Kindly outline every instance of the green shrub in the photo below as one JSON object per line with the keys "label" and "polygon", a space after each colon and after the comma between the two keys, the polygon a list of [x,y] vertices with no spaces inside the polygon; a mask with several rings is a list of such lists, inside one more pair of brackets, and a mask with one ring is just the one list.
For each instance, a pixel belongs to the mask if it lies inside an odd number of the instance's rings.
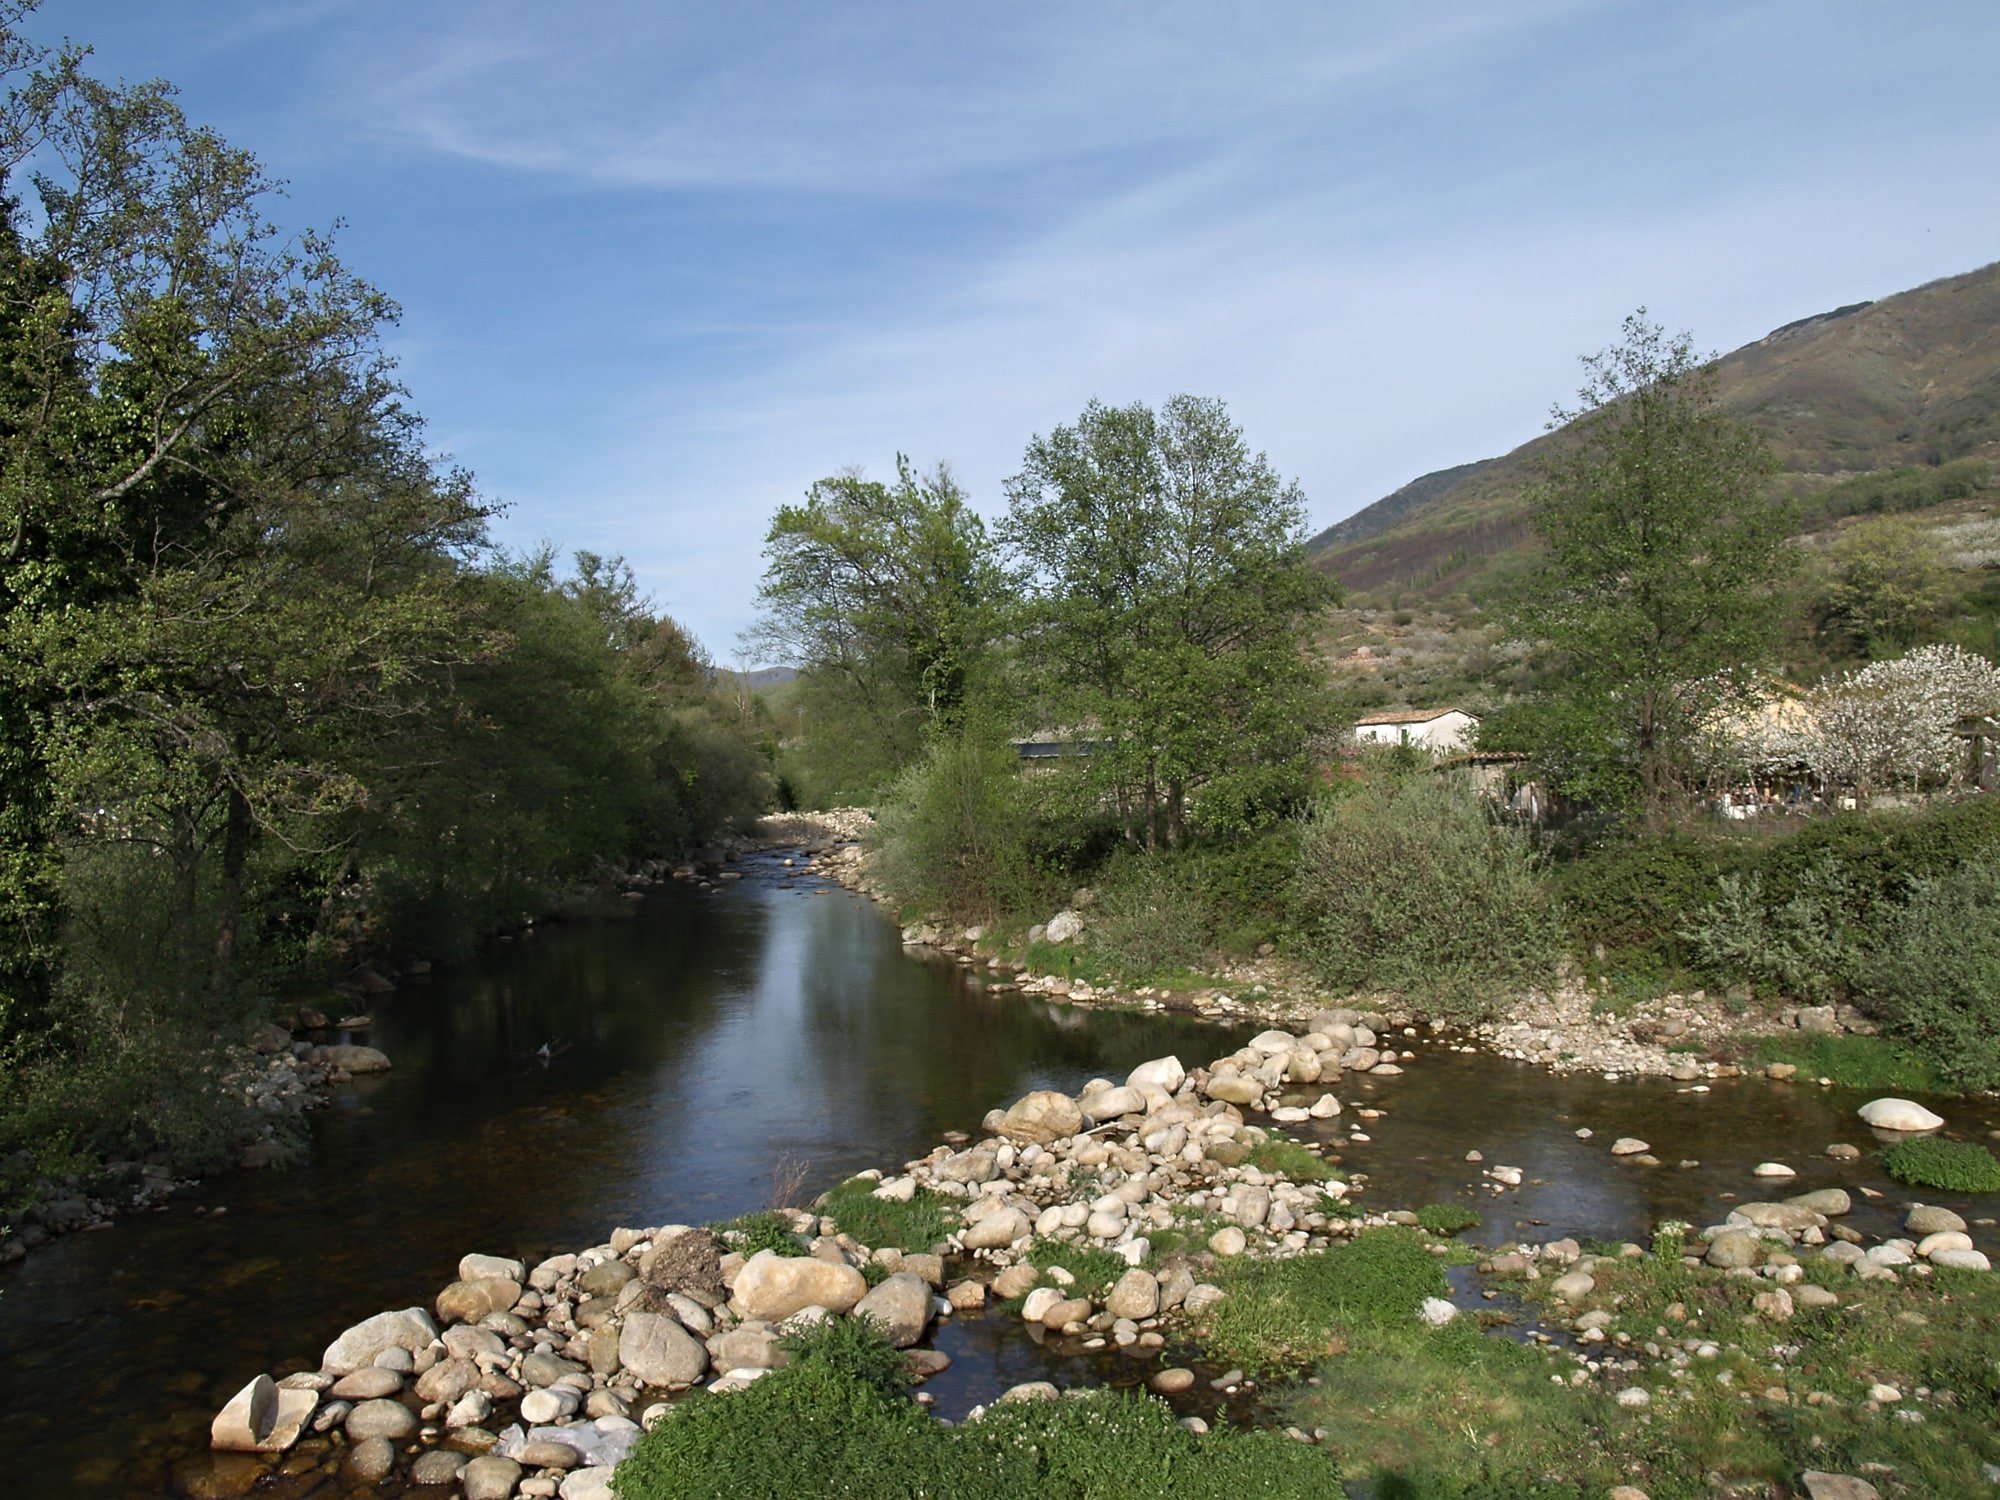
{"label": "green shrub", "polygon": [[1144,982],[1210,968],[1218,936],[1214,913],[1201,868],[1192,861],[1167,855],[1134,853],[1114,860],[1094,881],[1099,895],[1091,911],[1084,941],[1126,980]]}
{"label": "green shrub", "polygon": [[939,737],[922,760],[897,779],[877,815],[878,873],[885,886],[901,900],[930,912],[989,918],[1050,908],[1063,886],[1061,860],[1036,802],[1033,780],[1022,773],[1017,753],[1005,740],[968,730],[962,737]]}
{"label": "green shrub", "polygon": [[1524,831],[1496,820],[1477,793],[1435,775],[1376,776],[1349,795],[1323,807],[1303,833],[1298,898],[1303,942],[1320,977],[1334,989],[1397,988],[1438,1013],[1472,1017],[1490,1011],[1504,988],[1538,979],[1552,962],[1557,948],[1557,924],[1535,853]]}
{"label": "green shrub", "polygon": [[1432,1233],[1445,1236],[1454,1235],[1479,1223],[1480,1215],[1465,1205],[1434,1203],[1420,1207],[1416,1212],[1419,1224]]}
{"label": "green shrub", "polygon": [[1869,955],[1858,966],[1855,988],[1858,1001],[1893,1033],[1910,1041],[1939,1072],[1962,1089],[1989,1089],[2000,1085],[2000,871],[1987,864],[1967,867],[1942,879],[1919,882],[1907,904],[1885,916]]}
{"label": "green shrub", "polygon": [[710,1226],[717,1235],[726,1238],[731,1247],[748,1257],[767,1249],[781,1256],[793,1257],[805,1254],[804,1246],[792,1228],[792,1217],[788,1214],[773,1210],[745,1215]]}
{"label": "green shrub", "polygon": [[1710,977],[1726,982],[1747,978],[1773,986],[1789,997],[1819,1005],[1841,999],[1863,950],[1863,925],[1869,914],[1869,900],[1862,886],[1829,850],[1821,849],[1797,875],[1791,896],[1780,902],[1768,902],[1760,874],[1720,876],[1716,900],[1687,918],[1679,933],[1697,967]]}
{"label": "green shrub", "polygon": [[818,1365],[838,1376],[860,1382],[887,1396],[905,1395],[911,1382],[909,1365],[903,1354],[884,1337],[869,1319],[830,1317],[782,1335],[778,1345],[789,1357],[793,1367]]}
{"label": "green shrub", "polygon": [[929,1189],[919,1187],[907,1203],[873,1197],[876,1181],[857,1177],[829,1191],[818,1204],[819,1211],[833,1218],[841,1231],[872,1249],[890,1247],[924,1253],[950,1236],[955,1224],[943,1196]]}
{"label": "green shrub", "polygon": [[1751,1046],[1749,1056],[1755,1064],[1790,1063],[1809,1079],[1827,1078],[1840,1087],[1902,1093],[1942,1092],[1947,1086],[1939,1072],[1910,1046],[1879,1036],[1856,1034],[1832,1035],[1792,1031],[1781,1035],[1759,1037]]}
{"label": "green shrub", "polygon": [[1897,1180],[1932,1189],[1958,1193],[2000,1192],[2000,1160],[1988,1149],[1976,1143],[1948,1141],[1930,1136],[1902,1142],[1883,1153],[1884,1170]]}
{"label": "green shrub", "polygon": [[1715,899],[1719,876],[1733,872],[1743,857],[1740,846],[1728,841],[1696,838],[1680,832],[1644,836],[1597,849],[1557,867],[1556,884],[1573,944],[1582,952],[1601,944],[1628,965],[1649,970],[1669,969],[1687,962],[1677,934],[1691,914]]}

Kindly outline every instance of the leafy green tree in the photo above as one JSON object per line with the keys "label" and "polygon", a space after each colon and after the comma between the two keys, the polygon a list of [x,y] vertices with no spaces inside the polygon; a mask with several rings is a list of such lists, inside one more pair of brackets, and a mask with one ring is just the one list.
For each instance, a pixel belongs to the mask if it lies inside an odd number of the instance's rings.
{"label": "leafy green tree", "polygon": [[1242,826],[1267,813],[1302,786],[1309,747],[1325,719],[1324,689],[1305,649],[1309,632],[1333,597],[1333,584],[1304,559],[1304,495],[1249,448],[1220,401],[1179,395],[1160,408],[1088,405],[1076,424],[1034,439],[1007,490],[1010,509],[1002,534],[1021,564],[1025,597],[1019,631],[1021,661],[1035,684],[1044,724],[1089,743],[1090,754],[1070,759],[1085,799],[1114,806],[1127,839],[1148,848],[1180,845],[1195,825]]}
{"label": "leafy green tree", "polygon": [[1721,410],[1714,395],[1713,366],[1695,354],[1690,338],[1646,321],[1643,309],[1624,320],[1621,343],[1583,361],[1587,374],[1576,410],[1557,409],[1550,426],[1561,430],[1532,491],[1533,523],[1546,547],[1544,557],[1511,602],[1518,632],[1545,645],[1556,659],[1543,700],[1511,716],[1510,733],[1573,795],[1604,804],[1660,808],[1684,782],[1693,734],[1701,722],[1736,692],[1732,670],[1756,665],[1774,642],[1782,584],[1794,565],[1788,511],[1765,491],[1772,460],[1756,432]]}
{"label": "leafy green tree", "polygon": [[1844,530],[1827,552],[1824,567],[1814,584],[1811,612],[1822,637],[1845,651],[1873,658],[1909,648],[1945,605],[1948,561],[1931,531],[1903,518],[1881,517]]}
{"label": "leafy green tree", "polygon": [[923,475],[899,455],[895,483],[883,484],[852,472],[815,482],[802,503],[779,508],[766,539],[767,567],[758,593],[763,616],[748,641],[767,660],[795,664],[806,680],[807,736],[832,743],[847,762],[844,780],[875,783],[917,758],[926,730],[955,722],[966,703],[988,649],[999,582],[990,558],[983,524],[949,470],[943,464]]}

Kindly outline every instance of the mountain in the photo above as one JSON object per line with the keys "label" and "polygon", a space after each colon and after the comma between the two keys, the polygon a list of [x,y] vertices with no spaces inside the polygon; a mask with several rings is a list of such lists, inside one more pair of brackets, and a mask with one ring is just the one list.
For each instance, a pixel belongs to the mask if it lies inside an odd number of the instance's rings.
{"label": "mountain", "polygon": [[[1787,324],[1717,362],[1717,395],[1723,407],[1761,430],[1780,461],[1784,489],[1806,495],[1849,477],[1878,470],[1933,465],[1964,457],[2000,458],[2000,261],[1878,301],[1854,304]],[[1427,474],[1323,532],[1309,544],[1315,561],[1355,591],[1440,598],[1471,591],[1523,558],[1534,545],[1524,497],[1536,460],[1558,434],[1545,434],[1502,456]]]}

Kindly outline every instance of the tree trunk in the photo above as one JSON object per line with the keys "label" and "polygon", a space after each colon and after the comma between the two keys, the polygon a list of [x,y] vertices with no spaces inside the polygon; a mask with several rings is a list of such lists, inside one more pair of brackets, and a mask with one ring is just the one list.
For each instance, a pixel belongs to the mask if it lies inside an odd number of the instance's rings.
{"label": "tree trunk", "polygon": [[[253,828],[250,806],[240,787],[232,781],[228,788],[216,930],[212,953],[210,988],[217,1000],[227,996],[232,980],[242,902],[243,880]],[[248,747],[238,741],[239,764]]]}

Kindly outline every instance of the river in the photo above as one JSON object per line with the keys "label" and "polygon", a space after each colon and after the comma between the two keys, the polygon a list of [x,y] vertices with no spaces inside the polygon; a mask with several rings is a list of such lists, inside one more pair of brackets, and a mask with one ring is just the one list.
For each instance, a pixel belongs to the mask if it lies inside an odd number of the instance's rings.
{"label": "river", "polygon": [[[204,1448],[209,1417],[251,1374],[307,1368],[339,1330],[378,1310],[429,1302],[468,1250],[535,1259],[601,1242],[614,1226],[711,1221],[767,1206],[775,1173],[798,1162],[814,1191],[866,1166],[893,1167],[1033,1087],[1069,1089],[1171,1051],[1192,1067],[1236,1046],[1246,1034],[1161,1015],[1079,1011],[987,990],[952,963],[911,956],[873,904],[769,856],[746,861],[743,879],[713,892],[664,887],[621,918],[547,928],[381,1001],[368,1040],[391,1055],[394,1072],[358,1082],[313,1120],[310,1159],[292,1171],[233,1174],[204,1185],[167,1208],[44,1247],[0,1279],[0,1472],[22,1493],[92,1497],[169,1494],[171,1464]],[[1743,1079],[1700,1092],[1666,1082],[1554,1077],[1527,1066],[1425,1046],[1402,1078],[1349,1081],[1348,1102],[1385,1110],[1354,1142],[1355,1113],[1315,1127],[1347,1169],[1371,1177],[1362,1202],[1384,1208],[1463,1200],[1482,1214],[1472,1239],[1637,1236],[1663,1216],[1710,1223],[1729,1196],[1766,1197],[1749,1168],[1771,1156],[1799,1168],[1795,1190],[1834,1184],[1884,1193],[1857,1216],[1878,1233],[1908,1195],[1868,1160],[1842,1167],[1819,1154],[1832,1140],[1874,1145],[1845,1092]],[[1138,1380],[1144,1371],[1113,1356],[1060,1356],[998,1319],[970,1319],[938,1335],[958,1364],[930,1387],[950,1415],[1022,1378]],[[1609,1157],[1611,1138],[1641,1134],[1667,1164],[1645,1169]],[[1525,1169],[1521,1191],[1493,1194],[1466,1155]],[[1991,1103],[1938,1106],[1980,1131],[2000,1125]]]}

